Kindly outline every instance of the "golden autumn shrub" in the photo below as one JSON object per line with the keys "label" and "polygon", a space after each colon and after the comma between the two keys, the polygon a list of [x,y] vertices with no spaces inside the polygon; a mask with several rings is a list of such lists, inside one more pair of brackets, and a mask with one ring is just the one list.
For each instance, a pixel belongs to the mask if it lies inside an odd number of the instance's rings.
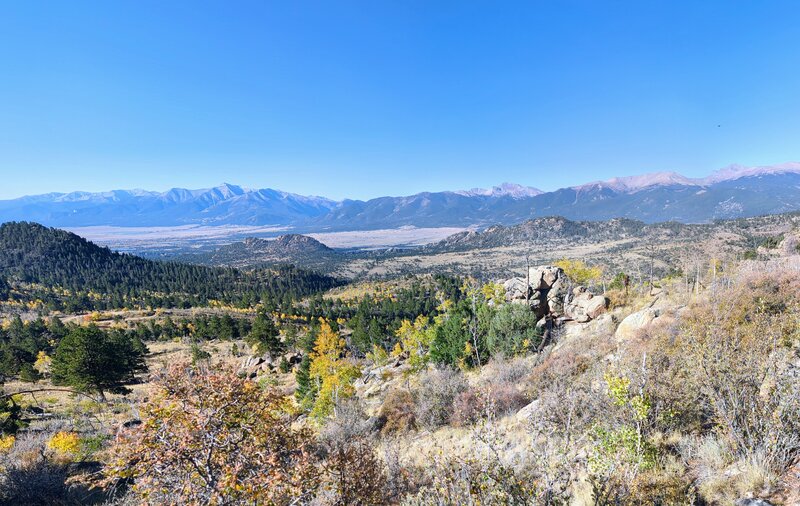
{"label": "golden autumn shrub", "polygon": [[312,435],[308,428],[294,427],[288,400],[270,388],[262,389],[254,382],[237,376],[233,370],[220,365],[201,370],[184,363],[174,365],[156,379],[156,393],[141,408],[142,424],[120,437],[112,449],[108,461],[108,480],[133,479],[133,492],[145,503],[218,504],[264,504],[287,505],[315,491],[319,481]]}

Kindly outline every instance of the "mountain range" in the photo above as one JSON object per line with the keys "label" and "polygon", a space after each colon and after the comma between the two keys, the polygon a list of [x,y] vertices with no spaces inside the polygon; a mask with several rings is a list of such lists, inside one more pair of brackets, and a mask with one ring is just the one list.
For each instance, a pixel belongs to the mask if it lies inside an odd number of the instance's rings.
{"label": "mountain range", "polygon": [[689,178],[674,172],[661,172],[594,182],[547,192],[531,187],[507,183],[491,188],[460,191],[425,192],[409,196],[337,201],[318,196],[304,196],[271,189],[249,189],[230,184],[202,190],[173,189],[165,192],[138,190],[118,190],[96,193],[83,192],[53,193],[0,201],[0,221],[32,221],[59,227],[108,226],[138,227],[196,225],[264,225],[284,227],[300,232],[386,229],[404,226],[429,227],[457,226],[462,227],[517,223],[537,217],[560,216],[575,220],[606,220],[614,218],[628,218],[650,223],[666,221],[701,223],[719,219],[744,217],[800,210],[800,162],[758,167],[729,166],[703,178]]}

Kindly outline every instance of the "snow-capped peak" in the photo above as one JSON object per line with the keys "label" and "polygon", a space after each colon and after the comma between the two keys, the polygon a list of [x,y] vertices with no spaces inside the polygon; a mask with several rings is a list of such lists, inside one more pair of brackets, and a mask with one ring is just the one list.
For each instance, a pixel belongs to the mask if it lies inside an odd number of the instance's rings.
{"label": "snow-capped peak", "polygon": [[709,184],[738,179],[744,177],[790,173],[800,173],[800,162],[789,162],[770,166],[759,166],[751,167],[735,164],[718,170],[702,180],[704,184]]}
{"label": "snow-capped peak", "polygon": [[507,182],[491,188],[475,188],[468,190],[456,191],[455,193],[465,196],[487,196],[496,197],[509,196],[516,199],[521,198],[530,197],[542,194],[544,192],[536,188]]}
{"label": "snow-capped peak", "polygon": [[597,187],[605,187],[618,192],[633,193],[642,189],[654,186],[689,185],[700,185],[699,180],[688,178],[675,172],[657,172],[640,175],[623,177],[617,177],[603,181],[596,181],[571,188],[578,190],[582,190]]}
{"label": "snow-capped peak", "polygon": [[725,181],[735,180],[739,178],[791,173],[800,174],[800,162],[788,162],[779,165],[750,167],[734,164],[716,171],[704,178],[689,178],[675,172],[658,172],[626,177],[617,177],[602,181],[596,181],[571,188],[578,190],[585,190],[598,187],[605,188],[624,193],[634,193],[643,189],[656,186],[670,186],[674,185],[689,186],[705,186]]}
{"label": "snow-capped peak", "polygon": [[230,198],[241,195],[245,193],[249,193],[250,190],[237,185],[235,185],[228,183],[224,183],[210,190],[219,192],[224,198]]}

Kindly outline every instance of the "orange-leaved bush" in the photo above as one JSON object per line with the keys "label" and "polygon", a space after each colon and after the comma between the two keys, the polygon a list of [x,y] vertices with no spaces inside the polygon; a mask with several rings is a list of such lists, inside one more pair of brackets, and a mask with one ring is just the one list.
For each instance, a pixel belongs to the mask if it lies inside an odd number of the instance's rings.
{"label": "orange-leaved bush", "polygon": [[147,503],[194,504],[291,504],[314,493],[318,485],[318,468],[313,452],[313,435],[307,428],[294,428],[289,401],[273,390],[260,388],[255,382],[237,376],[229,367],[217,366],[201,369],[183,363],[174,365],[155,379],[156,392],[141,408],[142,424],[121,435],[112,449],[108,470],[109,480],[132,479],[134,493]]}

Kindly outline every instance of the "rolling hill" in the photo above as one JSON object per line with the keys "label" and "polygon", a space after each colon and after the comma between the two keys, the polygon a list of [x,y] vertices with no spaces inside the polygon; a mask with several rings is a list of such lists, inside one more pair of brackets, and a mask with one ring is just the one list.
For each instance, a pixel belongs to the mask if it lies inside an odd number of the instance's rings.
{"label": "rolling hill", "polygon": [[254,302],[260,299],[302,296],[336,286],[337,281],[330,277],[291,267],[245,271],[229,267],[211,267],[179,262],[162,262],[114,252],[94,244],[72,233],[27,222],[11,222],[0,225],[0,277],[23,293],[45,289],[46,293],[81,298],[101,302],[102,306],[120,307],[124,305],[198,305],[214,300],[230,302],[248,300]]}
{"label": "rolling hill", "polygon": [[470,274],[482,279],[515,275],[524,267],[526,254],[533,264],[549,263],[562,258],[580,258],[594,264],[600,263],[614,270],[643,270],[652,262],[658,273],[664,274],[673,269],[684,269],[700,258],[734,259],[749,255],[767,255],[781,251],[785,254],[797,254],[795,246],[800,240],[800,213],[794,213],[716,221],[705,224],[687,224],[676,222],[649,223],[623,218],[600,221],[580,221],[559,217],[534,218],[515,225],[494,225],[481,230],[466,231],[454,234],[441,241],[415,248],[355,251],[331,249],[311,238],[293,235],[273,240],[251,239],[218,248],[209,254],[183,256],[183,260],[212,265],[231,265],[239,267],[277,265],[291,263],[349,279],[380,278],[409,274],[431,273]]}
{"label": "rolling hill", "polygon": [[212,265],[240,266],[245,267],[250,266],[289,263],[299,265],[312,269],[319,269],[342,258],[345,254],[333,249],[310,237],[296,234],[287,234],[271,240],[258,238],[247,238],[243,241],[223,246],[208,254],[194,255],[189,255],[184,258],[188,261]]}

